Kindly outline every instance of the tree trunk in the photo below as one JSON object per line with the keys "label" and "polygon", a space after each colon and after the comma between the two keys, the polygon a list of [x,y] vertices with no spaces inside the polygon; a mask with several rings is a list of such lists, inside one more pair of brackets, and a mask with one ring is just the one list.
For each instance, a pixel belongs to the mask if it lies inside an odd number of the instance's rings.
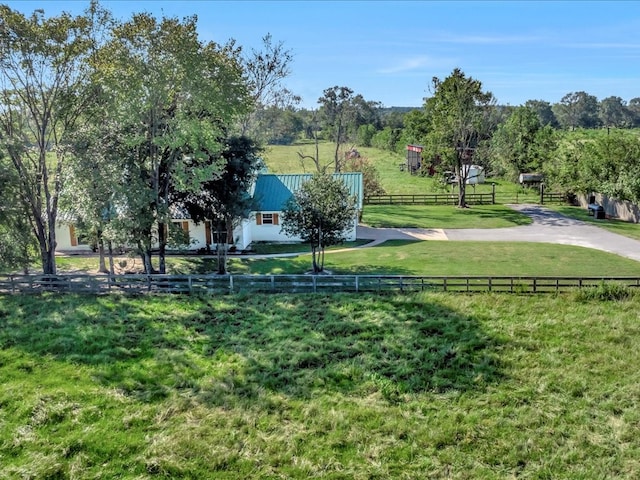
{"label": "tree trunk", "polygon": [[112,242],[108,240],[108,246],[109,266],[109,271],[110,275],[115,275],[114,263],[113,250]]}
{"label": "tree trunk", "polygon": [[102,231],[97,232],[98,236],[98,242],[97,240],[98,245],[99,259],[99,272],[104,273],[109,273],[106,267],[105,256],[105,251],[104,240],[102,237]]}
{"label": "tree trunk", "polygon": [[463,169],[462,160],[458,153],[458,157],[456,161],[456,173],[458,181],[458,208],[467,208],[466,199],[466,178],[468,174],[463,174]]}
{"label": "tree trunk", "polygon": [[226,263],[227,259],[226,253],[227,253],[227,236],[226,232],[222,231],[225,224],[219,221],[216,225],[216,243],[217,265],[219,274],[223,274],[227,273]]}
{"label": "tree trunk", "polygon": [[167,223],[158,223],[158,237],[159,249],[158,254],[159,260],[159,274],[166,274],[166,251],[168,227]]}

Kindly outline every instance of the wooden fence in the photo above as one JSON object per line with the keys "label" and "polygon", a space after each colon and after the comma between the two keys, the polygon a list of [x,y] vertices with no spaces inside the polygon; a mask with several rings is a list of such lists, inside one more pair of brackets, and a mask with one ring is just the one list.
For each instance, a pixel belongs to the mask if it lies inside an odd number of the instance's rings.
{"label": "wooden fence", "polygon": [[[558,203],[566,203],[567,199],[566,194],[557,192],[547,192],[543,190],[525,189],[521,191],[511,192],[496,192],[494,188],[493,192],[476,193],[472,191],[467,191],[465,195],[467,204],[472,205],[501,204],[508,204],[537,203],[541,204]],[[364,205],[391,205],[395,204],[414,205],[418,204],[429,205],[458,205],[458,193],[434,193],[432,194],[422,194],[372,195],[364,198]]]}
{"label": "wooden fence", "polygon": [[[396,204],[413,205],[417,204],[430,205],[458,205],[458,193],[435,193],[433,194],[419,194],[373,195],[364,198],[364,204],[373,205],[391,205]],[[467,203],[471,205],[490,204],[495,204],[495,193],[469,193],[465,195]]]}
{"label": "wooden fence", "polygon": [[0,294],[26,294],[47,292],[105,294],[115,293],[132,294],[160,293],[209,295],[235,293],[304,293],[371,292],[398,291],[402,292],[425,291],[456,292],[468,293],[497,292],[525,294],[556,293],[573,291],[584,288],[593,288],[606,283],[613,283],[628,287],[640,287],[640,277],[521,277],[499,276],[409,276],[387,275],[130,275],[112,276],[108,275],[66,274],[53,276],[33,275],[0,275]]}

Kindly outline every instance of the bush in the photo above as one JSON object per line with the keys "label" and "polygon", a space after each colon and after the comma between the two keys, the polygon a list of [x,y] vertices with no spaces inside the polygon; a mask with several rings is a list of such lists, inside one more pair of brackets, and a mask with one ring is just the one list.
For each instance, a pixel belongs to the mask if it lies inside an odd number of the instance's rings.
{"label": "bush", "polygon": [[602,281],[597,287],[585,288],[580,289],[576,294],[576,300],[581,301],[617,301],[626,300],[633,297],[636,292],[627,286],[618,283],[606,282]]}

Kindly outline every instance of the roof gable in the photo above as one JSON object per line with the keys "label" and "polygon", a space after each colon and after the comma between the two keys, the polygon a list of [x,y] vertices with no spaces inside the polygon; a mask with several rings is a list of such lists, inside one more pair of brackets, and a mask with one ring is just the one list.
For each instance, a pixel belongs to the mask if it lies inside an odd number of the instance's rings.
{"label": "roof gable", "polygon": [[[295,191],[299,189],[301,185],[312,178],[314,174],[259,174],[256,180],[254,192],[254,197],[257,201],[257,211],[282,211],[286,203]],[[358,210],[362,209],[363,186],[362,173],[358,172],[351,172],[349,173],[339,173],[333,174],[333,177],[342,179],[348,187],[350,194],[356,196]]]}

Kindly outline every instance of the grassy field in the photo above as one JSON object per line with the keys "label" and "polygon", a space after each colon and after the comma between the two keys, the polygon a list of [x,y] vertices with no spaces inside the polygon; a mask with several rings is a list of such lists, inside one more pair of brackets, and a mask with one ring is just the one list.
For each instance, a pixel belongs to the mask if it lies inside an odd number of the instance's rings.
{"label": "grassy field", "polygon": [[[373,247],[326,253],[325,267],[334,273],[347,274],[450,275],[561,276],[640,276],[640,267],[638,262],[605,252],[575,246],[536,243],[419,241],[407,241],[395,240]],[[252,258],[234,257],[229,259],[229,269],[232,274],[299,274],[307,272],[311,267],[311,256],[305,248],[297,256],[280,258]],[[195,256],[171,256],[167,258],[168,273],[210,273],[216,271],[215,259]],[[94,272],[97,268],[97,257],[74,256],[58,258],[59,271],[64,272]],[[138,259],[136,266],[141,266]]]}
{"label": "grassy field", "polygon": [[625,479],[640,477],[640,442],[636,433],[640,418],[640,353],[639,298],[601,302],[575,297],[423,294],[399,296],[226,296],[221,298],[36,296],[0,297],[0,465],[0,478],[210,478],[223,479],[306,478],[356,479],[391,478],[494,479],[498,478]]}
{"label": "grassy field", "polygon": [[465,209],[460,209],[454,206],[397,205],[366,205],[363,212],[362,223],[374,227],[404,227],[449,229],[456,228],[497,228],[510,227],[531,224],[531,218],[503,205],[478,205]]}

